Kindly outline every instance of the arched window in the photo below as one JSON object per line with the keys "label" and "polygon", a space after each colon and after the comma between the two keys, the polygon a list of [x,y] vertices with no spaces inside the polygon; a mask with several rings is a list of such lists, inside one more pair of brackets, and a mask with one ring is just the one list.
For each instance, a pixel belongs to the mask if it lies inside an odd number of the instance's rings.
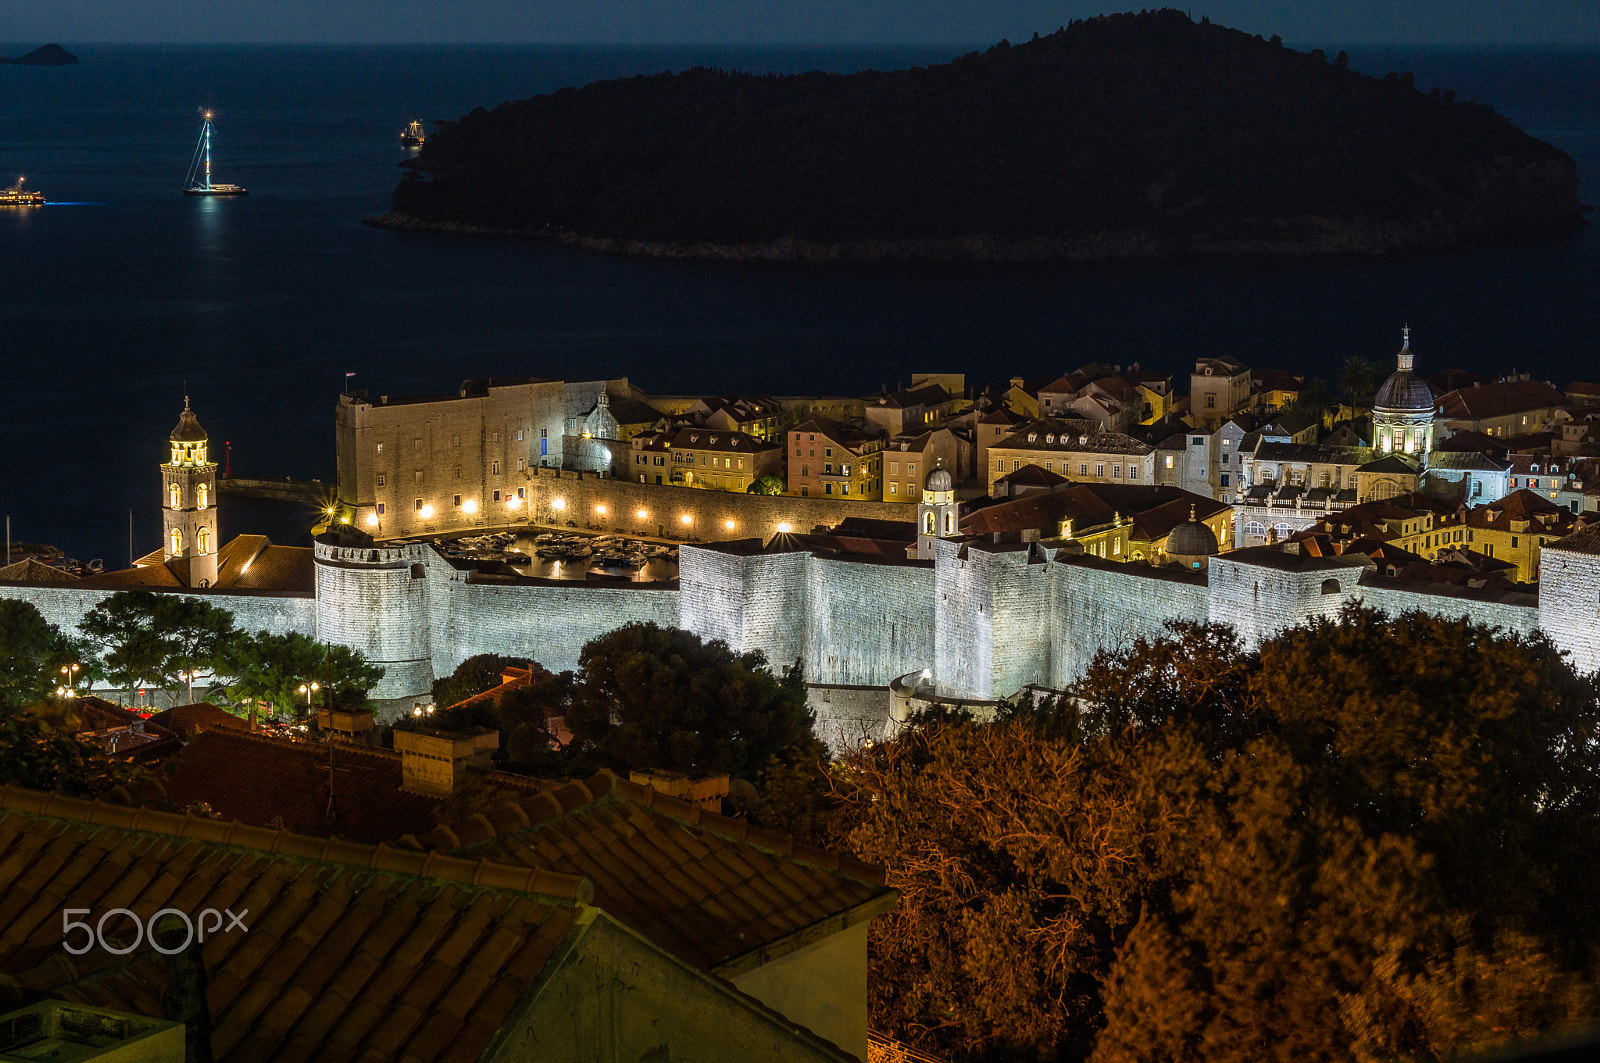
{"label": "arched window", "polygon": [[175,442],[172,446],[172,453],[171,464],[176,465],[181,462],[182,452],[182,447]]}
{"label": "arched window", "polygon": [[181,529],[174,528],[171,532],[170,541],[170,553],[177,555],[181,554],[183,549],[183,534]]}
{"label": "arched window", "polygon": [[1286,522],[1279,522],[1274,528],[1280,541],[1285,540],[1294,533],[1293,526]]}
{"label": "arched window", "polygon": [[197,507],[200,509],[206,509],[208,505],[208,485],[202,483],[197,486]]}
{"label": "arched window", "polygon": [[175,483],[169,487],[169,496],[170,508],[175,509],[181,508],[181,490],[179,485]]}
{"label": "arched window", "polygon": [[1262,522],[1256,521],[1247,521],[1245,526],[1244,533],[1248,536],[1266,536],[1266,527]]}
{"label": "arched window", "polygon": [[1338,580],[1330,578],[1324,581],[1321,586],[1321,593],[1326,594],[1337,594],[1342,590]]}
{"label": "arched window", "polygon": [[205,527],[200,527],[197,532],[197,546],[198,552],[203,554],[210,552],[209,530]]}
{"label": "arched window", "polygon": [[926,535],[933,535],[936,533],[935,522],[935,516],[931,510],[925,514],[924,525]]}
{"label": "arched window", "polygon": [[945,515],[945,534],[949,535],[954,533],[955,529],[954,524],[955,517],[953,512],[947,511]]}

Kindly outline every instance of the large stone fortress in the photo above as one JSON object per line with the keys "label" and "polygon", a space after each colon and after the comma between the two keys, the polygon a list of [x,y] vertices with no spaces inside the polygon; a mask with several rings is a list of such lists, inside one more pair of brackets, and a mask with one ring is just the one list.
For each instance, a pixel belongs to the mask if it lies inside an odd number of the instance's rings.
{"label": "large stone fortress", "polygon": [[989,703],[1028,688],[1064,689],[1096,654],[1160,632],[1167,621],[1213,621],[1233,625],[1248,646],[1296,624],[1355,602],[1394,613],[1413,610],[1493,624],[1516,633],[1545,632],[1586,672],[1600,667],[1600,527],[1548,543],[1542,586],[1511,591],[1399,581],[1363,555],[1320,556],[1278,547],[1256,547],[1212,557],[1198,568],[1125,564],[1048,547],[1038,541],[1006,542],[959,532],[948,474],[935,468],[918,507],[913,557],[855,554],[818,545],[827,537],[787,534],[681,546],[677,583],[597,584],[486,573],[419,540],[373,538],[356,526],[338,525],[308,550],[273,546],[258,536],[238,536],[209,559],[187,548],[220,531],[202,432],[187,407],[171,442],[174,460],[163,467],[161,502],[173,540],[129,570],[64,584],[0,583],[0,596],[30,599],[55,623],[68,630],[104,596],[132,586],[205,597],[236,612],[246,629],[293,630],[359,649],[387,671],[375,697],[417,697],[468,657],[485,651],[534,659],[555,670],[574,668],[584,642],[631,620],[679,626],[743,651],[761,650],[776,668],[800,663],[818,708],[851,703],[864,735],[883,726],[890,685],[910,680],[933,696]]}

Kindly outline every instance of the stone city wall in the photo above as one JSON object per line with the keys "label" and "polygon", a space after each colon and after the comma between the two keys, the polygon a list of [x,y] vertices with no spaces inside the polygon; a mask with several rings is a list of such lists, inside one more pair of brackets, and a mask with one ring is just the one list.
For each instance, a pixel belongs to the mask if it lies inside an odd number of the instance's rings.
{"label": "stone city wall", "polygon": [[743,555],[717,549],[684,545],[679,552],[680,613],[677,624],[705,639],[722,639],[737,652],[761,651],[776,673],[805,656],[807,601],[807,565],[811,558],[807,552]]}
{"label": "stone city wall", "polygon": [[1450,619],[1458,619],[1499,627],[1512,634],[1527,635],[1539,629],[1540,611],[1537,606],[1478,600],[1444,594],[1413,591],[1397,587],[1362,585],[1356,598],[1363,606],[1397,616],[1408,611],[1417,611]]}
{"label": "stone city wall", "polygon": [[1574,667],[1583,672],[1600,672],[1600,558],[1593,554],[1563,549],[1555,541],[1544,547],[1539,592],[1540,626],[1551,638],[1557,647],[1567,652]]}
{"label": "stone city wall", "polygon": [[906,521],[914,520],[914,512],[904,504],[793,496],[771,496],[706,490],[680,486],[645,484],[564,470],[534,469],[525,484],[528,500],[526,521],[561,528],[569,525],[621,534],[685,540],[717,541],[758,537],[766,541],[785,527],[792,532],[805,533],[819,525],[832,526],[851,517]]}
{"label": "stone city wall", "polygon": [[1031,544],[1026,548],[992,555],[993,655],[992,690],[1008,695],[1029,684],[1050,683],[1052,646],[1048,622],[1051,604],[1051,581],[1049,551]]}
{"label": "stone city wall", "polygon": [[429,558],[435,554],[425,543],[408,543],[361,547],[332,545],[315,542],[316,637],[322,641],[354,647],[386,671],[384,677],[371,693],[374,698],[391,699],[427,692],[435,677],[429,620]]}
{"label": "stone city wall", "polygon": [[632,622],[650,622],[667,627],[677,627],[680,595],[676,588],[658,589],[646,584],[598,584],[550,580],[534,584],[450,582],[436,589],[445,601],[442,627],[435,632],[433,664],[437,675],[449,675],[464,659],[485,652],[534,661],[554,672],[577,669],[581,650],[587,642]]}
{"label": "stone city wall", "polygon": [[1302,568],[1280,567],[1224,557],[1211,558],[1208,566],[1209,620],[1233,626],[1248,652],[1279,632],[1317,616],[1332,617],[1347,603],[1359,597],[1359,579],[1365,568],[1365,559],[1329,558]]}
{"label": "stone city wall", "polygon": [[934,677],[937,694],[947,697],[988,699],[994,697],[993,584],[990,568],[994,554],[944,539],[935,541],[935,576],[934,599],[931,606],[935,618]]}
{"label": "stone city wall", "polygon": [[1203,623],[1208,619],[1208,588],[1203,576],[1164,573],[1150,568],[1082,559],[1054,564],[1049,636],[1054,650],[1047,686],[1061,690],[1080,680],[1097,653],[1126,651],[1137,638],[1154,639],[1167,634],[1166,623],[1176,621]]}
{"label": "stone city wall", "polygon": [[[935,572],[926,562],[873,563],[807,556],[807,610],[788,622],[805,630],[804,677],[809,682],[830,685],[886,686],[896,675],[931,666],[934,643],[933,589]],[[787,662],[772,661],[775,670]]]}

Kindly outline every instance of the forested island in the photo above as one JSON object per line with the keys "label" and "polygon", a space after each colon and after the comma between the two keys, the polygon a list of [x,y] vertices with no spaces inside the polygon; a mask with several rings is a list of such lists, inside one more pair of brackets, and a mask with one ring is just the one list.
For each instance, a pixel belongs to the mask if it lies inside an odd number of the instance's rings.
{"label": "forested island", "polygon": [[57,44],[47,44],[16,58],[0,57],[0,65],[48,66],[78,65],[80,59]]}
{"label": "forested island", "polygon": [[826,261],[915,259],[1060,260],[1153,259],[1193,255],[1385,253],[1549,235],[1582,226],[1575,164],[1568,155],[1520,130],[1488,106],[1416,90],[1409,73],[1373,78],[1348,69],[1344,53],[1331,59],[1166,10],[1085,20],[1021,45],[1000,44],[940,66],[884,73],[759,76],[703,68],[599,83],[481,109],[438,127],[395,189],[391,212],[371,222],[386,227],[541,235],[595,250],[672,257]]}

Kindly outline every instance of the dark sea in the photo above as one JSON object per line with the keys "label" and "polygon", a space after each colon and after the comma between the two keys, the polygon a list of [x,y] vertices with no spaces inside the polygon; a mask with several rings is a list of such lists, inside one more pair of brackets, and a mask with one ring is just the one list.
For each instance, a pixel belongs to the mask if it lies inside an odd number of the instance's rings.
{"label": "dark sea", "polygon": [[[1187,373],[1194,357],[1224,355],[1328,377],[1349,354],[1389,359],[1408,321],[1423,372],[1454,366],[1482,372],[1526,368],[1557,383],[1600,377],[1600,228],[1548,245],[1391,259],[1169,268],[759,267],[631,261],[530,243],[384,233],[359,222],[384,210],[405,156],[397,135],[407,119],[451,119],[473,108],[604,78],[705,65],[754,71],[887,69],[947,61],[968,47],[291,47],[73,46],[83,65],[69,68],[0,67],[0,187],[22,172],[53,201],[47,208],[0,211],[0,514],[11,516],[14,539],[52,542],[79,557],[127,563],[131,511],[134,554],[156,548],[160,530],[158,465],[186,393],[236,476],[333,479],[333,408],[348,371],[356,386],[387,394],[452,391],[462,378],[494,374],[629,378],[653,393],[868,393],[906,381],[912,371],[964,371],[975,385],[1066,369],[1093,359]],[[1439,86],[1491,105],[1578,160],[1586,201],[1600,200],[1600,50],[1395,50],[1351,49],[1353,67],[1372,74],[1411,69],[1420,89]],[[242,200],[190,199],[178,194],[198,136],[200,106],[216,110],[214,178],[250,188]],[[280,542],[304,542],[301,515],[232,503],[222,514],[224,534],[263,529]],[[17,55],[38,41],[0,46]]]}

